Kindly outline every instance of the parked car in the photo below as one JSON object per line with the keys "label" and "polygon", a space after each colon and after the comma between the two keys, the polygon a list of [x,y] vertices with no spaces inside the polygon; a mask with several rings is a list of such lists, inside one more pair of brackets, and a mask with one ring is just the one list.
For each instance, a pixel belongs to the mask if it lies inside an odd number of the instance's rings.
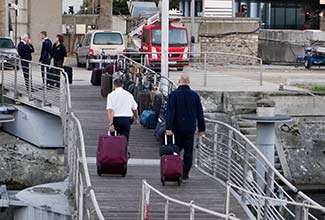
{"label": "parked car", "polygon": [[100,63],[102,59],[108,60],[109,58],[116,59],[117,55],[123,53],[125,49],[125,42],[123,36],[121,32],[113,31],[95,30],[97,31],[91,31],[86,34],[81,44],[77,44],[76,56],[77,62],[78,67],[81,67],[85,63],[87,70],[92,70],[96,64]]}
{"label": "parked car", "polygon": [[324,66],[325,64],[325,47],[319,46],[314,46],[305,49],[304,64],[305,68],[309,69],[310,68],[313,66]]}
{"label": "parked car", "polygon": [[18,52],[11,38],[5,37],[0,37],[0,55],[4,57],[4,63],[5,67],[10,67],[14,68],[16,59],[15,58],[19,56],[18,53]]}

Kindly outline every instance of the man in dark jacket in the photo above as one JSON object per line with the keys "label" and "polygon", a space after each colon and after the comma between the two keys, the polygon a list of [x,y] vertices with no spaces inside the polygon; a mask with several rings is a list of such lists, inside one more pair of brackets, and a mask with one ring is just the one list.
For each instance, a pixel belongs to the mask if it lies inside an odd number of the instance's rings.
{"label": "man in dark jacket", "polygon": [[[47,37],[47,33],[46,31],[42,31],[41,33],[40,31],[40,37],[43,42],[42,43],[41,53],[40,57],[39,62],[46,65],[50,65],[51,59],[52,44],[51,40]],[[41,68],[43,83],[45,83],[44,80],[45,72],[49,72],[49,68],[48,67],[42,66]]]}
{"label": "man in dark jacket", "polygon": [[[28,60],[29,61],[33,60],[32,59],[32,53],[34,53],[34,48],[30,41],[29,35],[27,34],[23,34],[21,37],[21,41],[18,45],[17,49],[20,57],[22,59],[21,63],[24,77],[25,79],[25,83],[27,90],[28,92],[29,90],[29,69],[30,69]],[[31,90],[32,92],[33,90],[32,85],[32,81],[30,86]]]}
{"label": "man in dark jacket", "polygon": [[189,77],[186,75],[182,75],[179,81],[179,87],[169,95],[167,107],[166,134],[171,135],[175,134],[176,144],[180,150],[184,150],[183,178],[184,179],[188,179],[190,170],[192,166],[193,156],[194,135],[197,127],[200,135],[202,135],[205,131],[205,124],[203,111],[202,106],[199,95],[191,89],[189,85],[190,83]]}

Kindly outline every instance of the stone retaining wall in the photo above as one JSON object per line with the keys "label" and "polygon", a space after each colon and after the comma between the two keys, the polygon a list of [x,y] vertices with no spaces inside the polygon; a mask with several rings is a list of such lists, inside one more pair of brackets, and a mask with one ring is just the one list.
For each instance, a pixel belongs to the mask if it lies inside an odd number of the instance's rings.
{"label": "stone retaining wall", "polygon": [[0,184],[6,184],[10,190],[24,188],[45,183],[61,181],[64,179],[64,154],[63,150],[57,150],[41,149],[36,147],[8,134],[3,132],[0,129]]}

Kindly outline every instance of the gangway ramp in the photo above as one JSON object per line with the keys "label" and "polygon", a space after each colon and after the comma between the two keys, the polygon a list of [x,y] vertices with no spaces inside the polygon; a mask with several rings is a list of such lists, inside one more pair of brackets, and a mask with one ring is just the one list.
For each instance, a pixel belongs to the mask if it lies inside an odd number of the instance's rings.
{"label": "gangway ramp", "polygon": [[[224,186],[194,169],[193,170],[188,181],[184,182],[180,187],[173,183],[168,183],[163,187],[160,182],[159,161],[159,145],[154,138],[153,131],[144,128],[140,125],[132,126],[130,138],[129,150],[131,154],[131,159],[128,168],[128,173],[126,177],[104,175],[100,177],[97,174],[95,162],[96,148],[99,134],[107,133],[107,114],[105,110],[106,100],[100,96],[100,91],[98,87],[88,86],[80,86],[76,85],[71,87],[73,110],[81,122],[84,134],[92,184],[100,207],[106,219],[113,220],[122,220],[140,219],[140,212],[142,181],[144,179],[163,193],[171,197],[184,201],[189,202],[193,200],[195,204],[209,209],[223,213],[226,190]],[[153,194],[150,199],[150,209],[149,211],[150,219],[164,219],[164,200]],[[171,204],[169,210],[169,219],[189,219],[189,209],[179,206]],[[248,219],[244,211],[233,197],[232,202],[231,210],[239,218],[244,219]],[[217,219],[214,217],[198,212],[195,219]]]}

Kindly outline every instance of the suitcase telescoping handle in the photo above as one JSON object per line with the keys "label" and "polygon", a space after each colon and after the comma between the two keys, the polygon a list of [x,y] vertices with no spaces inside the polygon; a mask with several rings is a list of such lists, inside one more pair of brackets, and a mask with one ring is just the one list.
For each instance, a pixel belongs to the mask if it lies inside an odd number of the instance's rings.
{"label": "suitcase telescoping handle", "polygon": [[[117,136],[117,131],[115,130],[114,132],[114,136]],[[109,131],[108,130],[108,135],[111,136],[111,132]]]}
{"label": "suitcase telescoping handle", "polygon": [[[165,134],[165,145],[168,145],[168,136],[169,135]],[[172,143],[174,146],[175,142],[175,136],[173,133],[172,138]]]}

